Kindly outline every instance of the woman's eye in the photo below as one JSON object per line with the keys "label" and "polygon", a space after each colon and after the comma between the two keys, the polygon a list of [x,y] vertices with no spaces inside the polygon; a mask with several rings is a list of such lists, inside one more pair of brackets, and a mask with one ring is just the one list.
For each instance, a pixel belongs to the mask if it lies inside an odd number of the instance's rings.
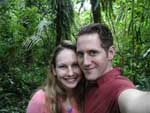
{"label": "woman's eye", "polygon": [[57,68],[64,69],[68,67],[64,65],[60,65],[61,66],[57,66],[59,67]]}

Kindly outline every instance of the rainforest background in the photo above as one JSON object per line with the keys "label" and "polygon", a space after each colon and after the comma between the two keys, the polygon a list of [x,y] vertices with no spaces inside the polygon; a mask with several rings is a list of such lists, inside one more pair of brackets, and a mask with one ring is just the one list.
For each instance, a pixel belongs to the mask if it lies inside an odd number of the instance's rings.
{"label": "rainforest background", "polygon": [[150,90],[150,0],[0,0],[0,113],[25,113],[26,108],[29,100],[32,94],[38,86],[40,86],[46,77],[50,58],[51,58],[51,54],[54,47],[59,44],[61,40],[66,39],[71,40],[75,42],[76,35],[81,27],[84,25],[95,22],[101,22],[107,24],[112,31],[114,38],[116,49],[117,50],[115,58],[112,64],[119,66],[123,69],[123,74],[128,77],[136,84],[137,88],[144,90]]}

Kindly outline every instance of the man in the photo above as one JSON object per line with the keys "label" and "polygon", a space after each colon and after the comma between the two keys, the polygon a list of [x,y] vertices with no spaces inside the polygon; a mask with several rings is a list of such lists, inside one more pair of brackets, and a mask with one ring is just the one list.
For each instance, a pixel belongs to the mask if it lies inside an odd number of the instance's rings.
{"label": "man", "polygon": [[119,68],[113,68],[112,63],[113,58],[115,53],[115,49],[113,45],[113,39],[111,31],[104,25],[99,23],[94,23],[96,24],[91,24],[81,29],[77,36],[77,50],[78,62],[85,75],[86,79],[90,82],[91,81],[96,83],[90,87],[88,87],[86,92],[85,99],[85,105],[84,107],[85,113],[150,113],[150,92],[145,92],[137,90],[131,81],[125,77],[121,76]]}

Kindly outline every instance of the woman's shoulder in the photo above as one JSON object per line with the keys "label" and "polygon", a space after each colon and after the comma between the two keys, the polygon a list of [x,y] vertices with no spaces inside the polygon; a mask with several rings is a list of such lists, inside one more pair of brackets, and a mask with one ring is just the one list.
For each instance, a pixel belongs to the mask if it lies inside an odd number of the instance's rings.
{"label": "woman's shoulder", "polygon": [[45,92],[41,89],[39,90],[37,90],[33,95],[30,101],[29,102],[27,109],[27,112],[25,113],[43,113],[43,112],[45,109],[45,97],[46,99]]}
{"label": "woman's shoulder", "polygon": [[38,103],[45,103],[45,99],[46,97],[45,92],[41,89],[37,90],[34,94],[33,93],[32,100]]}

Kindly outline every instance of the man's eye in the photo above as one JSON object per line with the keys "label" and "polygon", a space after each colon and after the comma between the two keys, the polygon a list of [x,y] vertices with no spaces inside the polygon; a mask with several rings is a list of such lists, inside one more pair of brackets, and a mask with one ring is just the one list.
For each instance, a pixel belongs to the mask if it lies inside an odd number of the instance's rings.
{"label": "man's eye", "polygon": [[83,57],[83,53],[79,52],[77,53],[77,57],[82,58]]}
{"label": "man's eye", "polygon": [[89,55],[92,56],[96,56],[98,53],[99,52],[93,50],[89,52]]}

